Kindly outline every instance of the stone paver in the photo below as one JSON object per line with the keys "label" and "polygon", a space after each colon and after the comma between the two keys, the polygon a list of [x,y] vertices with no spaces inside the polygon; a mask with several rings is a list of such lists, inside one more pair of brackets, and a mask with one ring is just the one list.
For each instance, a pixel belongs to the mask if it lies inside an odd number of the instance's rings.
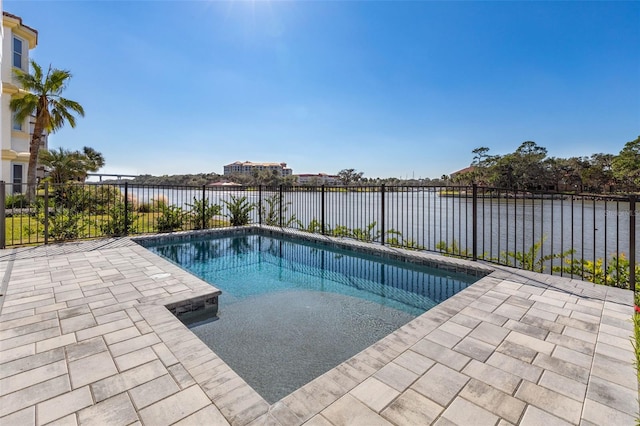
{"label": "stone paver", "polygon": [[[631,339],[632,292],[563,278],[408,251],[407,255],[463,267],[481,267],[495,272],[271,406],[162,306],[216,293],[216,289],[147,251],[128,238],[116,239],[0,251],[0,275],[8,284],[6,294],[0,297],[0,424],[218,425],[428,425],[565,425],[634,424],[638,414],[638,390]],[[379,246],[379,250],[403,252]]]}

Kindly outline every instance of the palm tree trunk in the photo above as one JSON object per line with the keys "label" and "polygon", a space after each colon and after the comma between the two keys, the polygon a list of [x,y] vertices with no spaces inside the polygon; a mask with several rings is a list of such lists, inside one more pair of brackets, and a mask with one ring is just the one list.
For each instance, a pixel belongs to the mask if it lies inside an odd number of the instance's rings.
{"label": "palm tree trunk", "polygon": [[43,128],[38,119],[36,119],[29,149],[30,154],[28,166],[27,181],[27,200],[32,203],[35,199],[35,196],[37,183],[37,179],[36,175],[38,162],[38,156],[41,144]]}

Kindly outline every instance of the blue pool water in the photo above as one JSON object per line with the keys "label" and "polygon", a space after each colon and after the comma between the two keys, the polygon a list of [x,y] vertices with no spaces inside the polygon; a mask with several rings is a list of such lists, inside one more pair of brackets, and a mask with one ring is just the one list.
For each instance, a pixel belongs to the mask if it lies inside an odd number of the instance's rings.
{"label": "blue pool water", "polygon": [[432,307],[476,281],[476,277],[330,248],[324,246],[259,235],[244,235],[181,243],[155,244],[147,247],[222,290],[217,318],[192,318],[187,326],[269,402],[273,403],[374,343]]}

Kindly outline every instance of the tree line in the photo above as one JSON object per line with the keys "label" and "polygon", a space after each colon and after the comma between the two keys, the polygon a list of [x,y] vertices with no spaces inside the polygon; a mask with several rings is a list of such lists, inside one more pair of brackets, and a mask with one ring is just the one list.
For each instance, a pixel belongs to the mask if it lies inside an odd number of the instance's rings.
{"label": "tree line", "polygon": [[560,158],[547,156],[547,149],[538,145],[532,141],[524,141],[514,152],[504,155],[491,155],[488,147],[480,147],[473,150],[473,159],[469,168],[446,177],[451,182],[467,185],[474,184],[526,191],[547,190],[587,192],[593,193],[612,192],[640,192],[640,136],[634,140],[627,142],[618,155],[602,153],[593,154],[589,157],[580,157]]}

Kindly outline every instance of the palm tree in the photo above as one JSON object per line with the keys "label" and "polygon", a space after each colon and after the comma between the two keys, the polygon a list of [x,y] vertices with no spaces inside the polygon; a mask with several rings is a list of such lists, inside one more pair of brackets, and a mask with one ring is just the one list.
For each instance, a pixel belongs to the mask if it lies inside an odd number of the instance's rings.
{"label": "palm tree", "polygon": [[52,183],[57,184],[65,183],[69,181],[76,180],[78,176],[84,174],[84,162],[82,156],[79,152],[67,150],[60,147],[56,150],[49,151],[43,150],[39,153],[40,158],[40,162],[48,171],[48,175]]}
{"label": "palm tree", "polygon": [[82,181],[86,180],[88,172],[95,172],[104,166],[105,162],[104,157],[101,153],[90,147],[84,146],[82,153],[84,164],[84,168],[83,172],[79,177]]}
{"label": "palm tree", "polygon": [[66,89],[68,81],[71,77],[70,71],[55,69],[50,66],[45,76],[40,66],[32,59],[31,64],[33,71],[33,75],[18,69],[14,69],[16,80],[22,87],[21,96],[15,98],[10,101],[10,109],[15,112],[16,120],[20,122],[31,116],[35,116],[35,122],[29,148],[30,154],[27,178],[28,189],[27,194],[28,200],[33,200],[35,194],[36,174],[39,153],[44,133],[53,133],[67,123],[74,128],[76,124],[74,113],[84,117],[84,110],[79,103],[62,97],[61,93]]}
{"label": "palm tree", "polygon": [[47,170],[52,183],[57,184],[67,183],[69,181],[85,181],[88,172],[94,172],[104,165],[104,159],[102,154],[94,149],[89,147],[84,147],[82,152],[66,150],[60,147],[56,150],[51,151],[41,150],[40,155],[40,162]]}

